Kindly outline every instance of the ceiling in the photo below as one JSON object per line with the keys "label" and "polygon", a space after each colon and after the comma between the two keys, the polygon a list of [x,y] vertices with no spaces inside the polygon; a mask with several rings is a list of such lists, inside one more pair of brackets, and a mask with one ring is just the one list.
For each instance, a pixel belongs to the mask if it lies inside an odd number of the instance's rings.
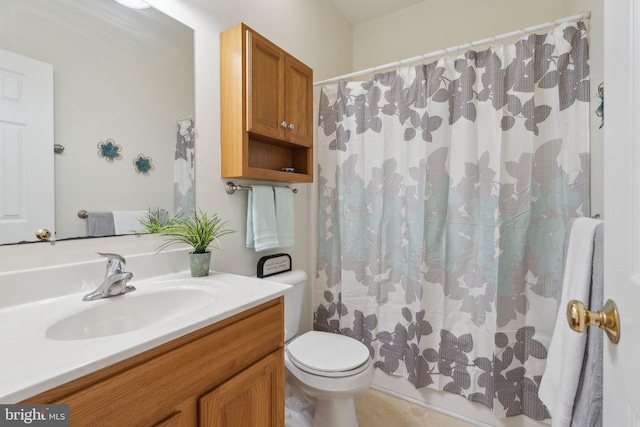
{"label": "ceiling", "polygon": [[370,20],[424,1],[425,0],[331,0],[343,16],[354,26]]}

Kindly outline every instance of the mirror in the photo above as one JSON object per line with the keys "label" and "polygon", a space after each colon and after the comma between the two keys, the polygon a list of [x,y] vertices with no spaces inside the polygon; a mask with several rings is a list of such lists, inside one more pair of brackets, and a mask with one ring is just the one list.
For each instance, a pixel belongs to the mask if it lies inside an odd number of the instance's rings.
{"label": "mirror", "polygon": [[[64,151],[54,154],[55,186],[55,224],[56,240],[87,236],[87,219],[78,218],[79,211],[97,212],[154,210],[159,209],[174,212],[174,198],[178,192],[183,195],[182,209],[193,208],[193,141],[191,137],[188,153],[177,154],[179,131],[178,121],[182,120],[182,144],[192,136],[195,107],[194,68],[194,37],[192,29],[154,9],[134,10],[123,6],[112,0],[1,0],[0,5],[0,49],[50,64],[53,69],[54,143],[64,147]],[[189,170],[178,170],[176,157],[182,157]],[[110,156],[108,141],[120,148],[115,156]],[[25,203],[33,202],[30,194]]]}

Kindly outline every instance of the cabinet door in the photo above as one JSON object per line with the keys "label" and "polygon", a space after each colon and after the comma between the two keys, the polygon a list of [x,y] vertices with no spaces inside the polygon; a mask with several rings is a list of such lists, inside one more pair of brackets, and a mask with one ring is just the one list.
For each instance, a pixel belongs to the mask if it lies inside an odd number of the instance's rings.
{"label": "cabinet door", "polygon": [[267,427],[284,426],[284,366],[282,349],[280,349],[235,376],[212,391],[200,398],[200,425],[210,427],[248,426],[255,427]]}
{"label": "cabinet door", "polygon": [[267,40],[251,31],[247,31],[247,44],[248,48],[247,69],[247,131],[273,138],[283,139],[285,128],[282,123],[284,115],[284,97],[282,88],[284,84],[284,52]]}
{"label": "cabinet door", "polygon": [[313,140],[313,133],[312,129],[313,123],[313,103],[312,95],[313,76],[312,69],[287,54],[285,60],[285,90],[284,94],[285,100],[285,117],[288,127],[285,132],[285,139],[295,144],[307,146],[312,146]]}

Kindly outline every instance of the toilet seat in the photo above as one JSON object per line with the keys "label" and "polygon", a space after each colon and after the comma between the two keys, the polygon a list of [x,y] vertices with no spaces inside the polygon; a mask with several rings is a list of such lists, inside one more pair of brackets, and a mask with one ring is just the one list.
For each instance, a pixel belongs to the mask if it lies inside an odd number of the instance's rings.
{"label": "toilet seat", "polygon": [[311,374],[328,377],[341,377],[353,375],[362,372],[368,368],[371,362],[369,350],[363,343],[352,338],[338,334],[318,331],[310,331],[295,339],[286,346],[286,352],[291,362],[300,369]]}

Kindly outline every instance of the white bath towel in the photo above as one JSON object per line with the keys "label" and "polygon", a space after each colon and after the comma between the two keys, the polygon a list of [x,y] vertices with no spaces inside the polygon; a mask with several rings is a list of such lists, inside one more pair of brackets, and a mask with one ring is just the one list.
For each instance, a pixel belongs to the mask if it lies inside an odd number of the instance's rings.
{"label": "white bath towel", "polygon": [[553,427],[570,426],[574,402],[578,386],[586,343],[587,334],[575,332],[570,329],[566,317],[566,308],[569,301],[575,299],[586,303],[589,299],[592,273],[594,238],[596,228],[602,221],[586,218],[577,218],[571,227],[565,265],[562,294],[555,325],[547,357],[545,371],[542,378],[538,393],[539,398],[546,406],[550,414]]}
{"label": "white bath towel", "polygon": [[136,211],[138,210],[129,210],[127,211],[113,211],[114,226],[116,235],[133,234],[138,231],[142,231],[143,227],[139,219],[144,219],[149,212],[145,210]]}

